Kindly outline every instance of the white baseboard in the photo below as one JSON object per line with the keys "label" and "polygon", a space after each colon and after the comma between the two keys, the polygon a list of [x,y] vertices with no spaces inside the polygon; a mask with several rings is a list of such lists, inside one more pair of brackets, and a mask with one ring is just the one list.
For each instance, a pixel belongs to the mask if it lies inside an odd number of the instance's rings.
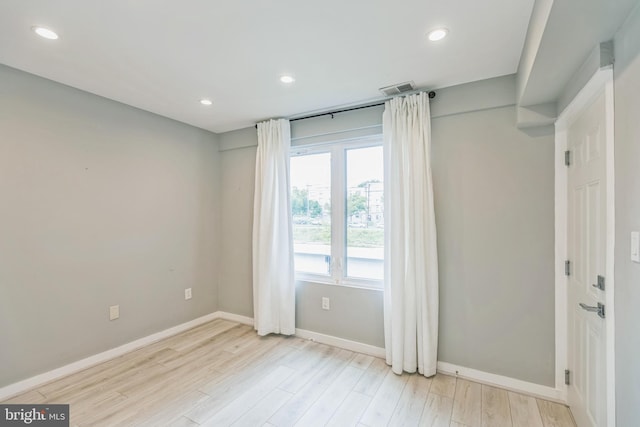
{"label": "white baseboard", "polygon": [[[306,339],[340,348],[381,358],[385,358],[385,349],[378,347],[337,337],[297,328],[296,329],[296,336],[303,339]],[[231,313],[219,311],[213,314],[218,318],[233,321],[253,326],[255,320],[252,318]]]}
{"label": "white baseboard", "polygon": [[561,403],[566,404],[566,397],[564,391],[551,387],[524,381],[504,376],[498,375],[460,366],[445,362],[437,362],[437,371],[441,373],[450,375],[480,383],[499,387],[505,389]]}
{"label": "white baseboard", "polygon": [[163,339],[177,334],[220,317],[216,315],[218,313],[212,313],[139,339],[109,350],[99,353],[69,364],[15,383],[0,388],[0,401],[5,400],[29,390],[65,376],[75,373],[151,344]]}
{"label": "white baseboard", "polygon": [[[296,328],[296,336],[303,339],[317,342],[348,350],[366,354],[377,357],[385,357],[384,347],[382,348],[371,345],[323,334],[316,332]],[[214,314],[218,319],[232,320],[231,321],[253,326],[253,317],[242,316],[224,311],[216,311]]]}
{"label": "white baseboard", "polygon": [[302,329],[296,328],[296,336],[306,339],[340,348],[381,358],[385,358],[385,349],[371,345],[336,337]]}
{"label": "white baseboard", "polygon": [[214,318],[218,318],[252,326],[254,325],[254,319],[250,317],[222,311],[217,311],[213,313]]}

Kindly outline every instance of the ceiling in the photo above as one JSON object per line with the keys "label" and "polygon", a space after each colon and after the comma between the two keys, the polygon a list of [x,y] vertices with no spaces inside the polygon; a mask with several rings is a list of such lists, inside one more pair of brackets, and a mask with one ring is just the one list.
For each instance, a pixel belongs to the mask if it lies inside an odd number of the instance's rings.
{"label": "ceiling", "polygon": [[[534,0],[394,0],[326,0],[319,2],[292,0],[251,0],[228,2],[205,0],[173,1],[163,0],[3,0],[0,4],[0,63],[214,132],[223,132],[253,125],[257,121],[273,117],[286,117],[381,99],[380,87],[411,80],[420,88],[431,89],[516,73]],[[56,42],[39,38],[31,29],[35,24],[56,30],[60,37]],[[448,27],[450,36],[436,43],[426,40],[427,31],[440,26]],[[296,80],[291,86],[281,83],[278,78],[284,74],[292,74]],[[214,104],[205,108],[198,101],[209,97]]]}

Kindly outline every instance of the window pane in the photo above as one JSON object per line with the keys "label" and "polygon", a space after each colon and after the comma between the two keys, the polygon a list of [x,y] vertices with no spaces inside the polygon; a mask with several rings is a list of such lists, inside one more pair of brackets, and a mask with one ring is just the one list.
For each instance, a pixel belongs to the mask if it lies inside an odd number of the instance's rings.
{"label": "window pane", "polygon": [[346,276],[356,278],[383,280],[384,276],[384,217],[383,206],[384,202],[383,187],[383,148],[379,146],[347,150],[346,157],[347,210],[346,217]]}
{"label": "window pane", "polygon": [[290,157],[291,191],[291,204],[293,224],[294,252],[295,271],[301,272],[330,275],[331,235],[331,158],[330,153],[322,153]]}

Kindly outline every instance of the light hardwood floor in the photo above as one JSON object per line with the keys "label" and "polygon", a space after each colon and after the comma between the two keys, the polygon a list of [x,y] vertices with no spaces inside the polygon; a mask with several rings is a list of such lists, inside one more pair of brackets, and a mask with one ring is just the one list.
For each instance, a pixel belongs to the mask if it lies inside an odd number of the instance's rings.
{"label": "light hardwood floor", "polygon": [[535,427],[574,426],[569,410],[563,405],[440,374],[432,378],[415,375],[394,375],[381,359],[296,338],[275,336],[258,337],[251,327],[224,320],[215,320],[175,336],[20,395],[3,403],[69,403],[71,412],[71,425],[76,426],[309,426],[446,426]]}

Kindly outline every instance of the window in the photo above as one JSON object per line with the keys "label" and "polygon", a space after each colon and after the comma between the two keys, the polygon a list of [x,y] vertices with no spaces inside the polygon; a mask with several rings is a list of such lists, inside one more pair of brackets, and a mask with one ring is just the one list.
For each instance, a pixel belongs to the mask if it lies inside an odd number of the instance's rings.
{"label": "window", "polygon": [[290,164],[292,189],[291,194],[291,204],[293,224],[295,266],[297,271],[315,274],[326,275],[330,274],[331,241],[331,154],[327,152],[293,157]]}
{"label": "window", "polygon": [[292,149],[290,166],[291,180],[291,204],[293,225],[295,271],[298,279],[328,283],[381,288],[384,272],[384,233],[383,152],[381,137],[338,143],[310,148]]}

